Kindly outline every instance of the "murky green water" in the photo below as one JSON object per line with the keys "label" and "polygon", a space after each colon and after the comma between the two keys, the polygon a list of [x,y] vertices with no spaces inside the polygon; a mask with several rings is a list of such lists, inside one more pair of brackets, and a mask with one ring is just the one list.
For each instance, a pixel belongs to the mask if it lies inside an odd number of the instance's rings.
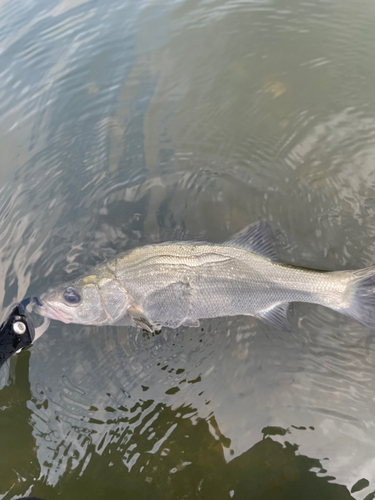
{"label": "murky green water", "polygon": [[[305,266],[337,270],[367,266],[375,262],[375,6],[372,1],[218,0],[145,1],[108,0],[0,0],[0,296],[3,319],[14,302],[76,276],[119,251],[149,242],[196,238],[221,241],[256,219],[273,220],[283,260]],[[16,356],[0,371],[0,499],[11,500],[28,493],[47,500],[152,499],[260,500],[373,499],[375,487],[375,343],[368,331],[353,321],[318,306],[295,306],[296,333],[287,335],[246,317],[204,321],[199,329],[164,330],[160,335],[147,336],[132,329],[83,327],[53,322],[47,333],[28,351]]]}

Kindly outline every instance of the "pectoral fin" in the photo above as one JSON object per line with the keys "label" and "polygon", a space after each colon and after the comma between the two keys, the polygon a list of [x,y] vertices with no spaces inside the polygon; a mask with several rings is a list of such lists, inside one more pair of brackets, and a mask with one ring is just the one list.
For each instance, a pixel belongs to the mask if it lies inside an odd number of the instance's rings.
{"label": "pectoral fin", "polygon": [[274,327],[282,330],[289,333],[293,332],[287,316],[288,314],[289,303],[281,303],[271,308],[256,314],[255,317],[270,325]]}
{"label": "pectoral fin", "polygon": [[154,327],[153,326],[150,322],[139,309],[135,307],[130,307],[127,312],[130,316],[134,324],[138,327],[149,332],[153,332],[154,331]]}

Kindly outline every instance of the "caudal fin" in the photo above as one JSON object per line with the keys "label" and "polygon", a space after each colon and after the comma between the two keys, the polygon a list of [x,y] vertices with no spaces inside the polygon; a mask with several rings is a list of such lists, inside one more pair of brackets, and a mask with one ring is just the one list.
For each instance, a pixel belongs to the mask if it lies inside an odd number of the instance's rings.
{"label": "caudal fin", "polygon": [[372,267],[352,272],[352,279],[349,284],[350,290],[353,294],[349,307],[342,309],[337,309],[342,313],[357,320],[360,323],[369,329],[375,332],[375,266]]}

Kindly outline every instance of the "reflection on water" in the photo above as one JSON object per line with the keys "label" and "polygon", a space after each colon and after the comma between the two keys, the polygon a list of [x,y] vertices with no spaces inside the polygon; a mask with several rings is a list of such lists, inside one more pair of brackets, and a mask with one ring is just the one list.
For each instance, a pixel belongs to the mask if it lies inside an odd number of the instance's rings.
{"label": "reflection on water", "polygon": [[[331,482],[334,478],[326,475],[325,460],[309,458],[298,452],[298,445],[289,443],[290,430],[279,427],[262,428],[263,438],[243,453],[227,462],[225,451],[232,455],[231,440],[223,435],[213,414],[205,418],[197,417],[197,409],[185,405],[174,407],[147,398],[147,394],[133,405],[126,404],[132,396],[123,390],[123,403],[108,393],[112,404],[104,409],[108,419],[91,418],[80,428],[77,440],[85,450],[82,459],[78,460],[79,452],[61,443],[62,451],[59,466],[66,460],[63,469],[67,477],[52,488],[45,479],[34,483],[33,493],[48,498],[54,498],[62,494],[70,499],[93,498],[122,498],[129,495],[133,498],[164,499],[184,498],[237,499],[294,498],[342,500],[354,498],[345,487]],[[30,395],[27,373],[29,353],[23,363],[17,363],[13,382],[17,389],[12,391],[10,387],[3,389],[2,398],[8,405],[4,412],[4,421],[15,419],[22,430],[30,429],[27,423],[30,412],[24,410],[25,404]],[[19,478],[24,471],[23,481],[38,477],[38,473],[31,434],[22,435],[23,445],[28,444],[28,454],[23,456],[22,451],[16,447],[7,458],[7,467],[2,470],[2,485],[14,485],[14,466]],[[89,429],[89,424],[105,426],[105,433],[99,445],[95,446],[91,440],[95,431]],[[33,397],[33,403],[38,410],[48,408],[48,398],[43,390],[39,389],[40,399]],[[72,394],[84,396],[84,391],[73,387],[64,375],[67,400]],[[352,491],[360,491],[370,484],[363,478],[353,486]],[[19,442],[21,436],[17,433],[6,436],[9,442]],[[316,429],[292,426],[299,432],[313,433]],[[86,414],[100,411],[97,407],[86,408]],[[276,442],[275,437],[281,437],[284,442]],[[123,414],[120,418],[114,415],[119,411]],[[141,386],[143,391],[147,393],[147,387]],[[48,431],[43,437],[48,441]],[[16,404],[10,400],[16,396]],[[60,421],[61,414],[55,419]]]}
{"label": "reflection on water", "polygon": [[[0,2],[0,259],[0,296],[3,319],[15,301],[76,276],[119,251],[149,242],[194,238],[221,241],[256,219],[272,220],[283,260],[322,269],[358,268],[374,263],[375,121],[373,46],[374,2],[324,2],[209,0],[131,1],[59,0],[4,0]],[[316,306],[295,306],[295,333],[288,336],[247,317],[204,321],[200,329],[163,330],[160,335],[146,336],[132,329],[81,327],[56,323],[27,353],[23,352],[0,371],[0,498],[8,500],[29,492],[43,498],[121,498],[126,493],[135,498],[368,498],[373,498],[374,482],[375,345],[368,331],[347,318]]]}
{"label": "reflection on water", "polygon": [[[362,335],[353,333],[342,340],[342,330],[336,333],[308,336],[312,328],[320,329],[329,318],[320,317],[307,328],[302,324],[299,333],[286,338],[283,333],[267,332],[267,327],[237,319],[230,324],[222,319],[207,323],[207,328],[175,331],[167,330],[153,336],[122,328],[86,328],[54,325],[45,340],[12,360],[10,368],[10,382],[0,393],[3,422],[8,423],[3,445],[7,450],[7,443],[16,443],[3,471],[5,499],[23,493],[33,484],[32,493],[43,498],[55,498],[59,493],[71,498],[104,498],[112,493],[116,499],[127,493],[139,498],[195,498],[249,498],[285,498],[298,494],[304,498],[352,498],[348,490],[360,480],[359,486],[368,494],[372,460],[373,442],[371,438],[372,406],[369,401],[372,391],[371,359]],[[25,445],[28,452],[20,463],[19,454]],[[258,442],[262,432],[267,439]],[[28,374],[30,358],[33,364]]]}

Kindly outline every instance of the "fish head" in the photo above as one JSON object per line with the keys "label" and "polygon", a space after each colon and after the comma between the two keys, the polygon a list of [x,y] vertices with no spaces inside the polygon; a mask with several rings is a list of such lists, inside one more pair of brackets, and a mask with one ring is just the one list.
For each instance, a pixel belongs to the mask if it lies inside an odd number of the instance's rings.
{"label": "fish head", "polygon": [[56,286],[50,288],[38,298],[34,300],[33,310],[43,316],[66,323],[89,324],[101,324],[105,320],[106,316],[97,285],[91,282],[88,283],[81,279],[71,283]]}
{"label": "fish head", "polygon": [[104,272],[97,273],[80,279],[68,284],[52,287],[35,300],[33,310],[43,316],[61,321],[65,323],[72,323],[90,325],[94,325],[113,324],[126,313],[126,310],[129,306],[129,296],[125,289],[111,276]]}

